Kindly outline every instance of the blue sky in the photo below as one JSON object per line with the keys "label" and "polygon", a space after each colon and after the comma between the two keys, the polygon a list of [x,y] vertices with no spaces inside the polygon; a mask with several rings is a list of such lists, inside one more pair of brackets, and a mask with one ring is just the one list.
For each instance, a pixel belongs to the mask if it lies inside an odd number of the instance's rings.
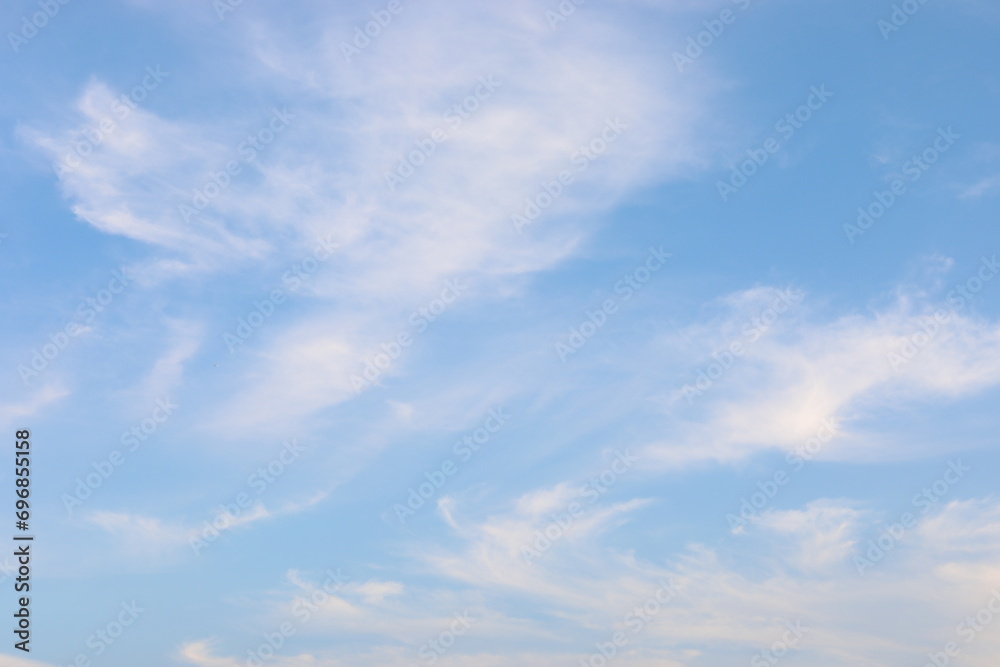
{"label": "blue sky", "polygon": [[[678,666],[996,664],[1000,537],[995,418],[1000,381],[1000,199],[998,8],[985,0],[910,2],[714,0],[290,3],[274,9],[255,2],[41,2],[4,6],[0,271],[6,286],[0,424],[32,431],[35,543],[32,653],[0,646],[0,663],[14,667],[119,666],[274,667],[579,665]],[[12,601],[9,557],[0,573]]]}

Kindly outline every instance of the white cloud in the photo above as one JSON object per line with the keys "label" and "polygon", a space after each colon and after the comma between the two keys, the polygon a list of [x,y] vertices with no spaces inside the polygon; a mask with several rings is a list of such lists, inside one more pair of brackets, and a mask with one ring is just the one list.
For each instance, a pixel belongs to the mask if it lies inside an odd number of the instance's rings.
{"label": "white cloud", "polygon": [[22,658],[4,654],[2,658],[4,662],[4,667],[54,667],[52,663]]}
{"label": "white cloud", "polygon": [[67,396],[70,392],[59,384],[51,383],[33,392],[32,396],[26,400],[16,403],[10,403],[0,406],[0,424],[5,428],[17,424],[26,417],[30,417],[39,413],[47,406]]}
{"label": "white cloud", "polygon": [[864,511],[834,501],[820,500],[808,504],[804,510],[769,510],[753,521],[762,529],[771,531],[777,535],[789,537],[791,543],[783,553],[784,561],[805,573],[824,571],[841,564],[853,553],[861,527],[861,520],[865,515]]}
{"label": "white cloud", "polygon": [[[655,443],[645,449],[642,456],[668,466],[681,466],[700,461],[738,461],[763,450],[794,450],[833,424],[838,432],[836,451],[846,457],[898,454],[898,448],[884,442],[876,451],[863,445],[877,435],[859,427],[874,414],[884,414],[905,405],[952,401],[1000,384],[1000,324],[974,316],[965,305],[959,308],[904,285],[895,296],[895,301],[866,315],[850,314],[828,322],[818,321],[807,297],[800,306],[780,315],[763,335],[755,337],[758,324],[751,324],[752,337],[740,333],[760,311],[759,289],[728,296],[726,300],[735,310],[708,337],[701,322],[663,342],[659,351],[691,357],[700,365],[688,373],[688,389],[677,389],[667,403],[671,415],[680,425],[682,436],[674,442]],[[709,369],[715,379],[698,387],[694,371]],[[726,356],[731,341],[743,343],[743,354]],[[707,354],[714,351],[725,364]],[[935,312],[943,319],[935,324]],[[685,399],[690,392],[691,406]]]}
{"label": "white cloud", "polygon": [[983,179],[963,190],[958,196],[963,199],[974,199],[982,197],[996,191],[1000,186],[1000,175],[994,175]]}
{"label": "white cloud", "polygon": [[996,554],[1000,547],[1000,506],[994,498],[951,501],[935,516],[929,518],[920,524],[920,534],[929,549],[955,556],[962,552],[981,556]]}
{"label": "white cloud", "polygon": [[127,512],[97,511],[84,515],[83,521],[98,526],[117,540],[125,559],[135,564],[146,565],[173,561],[194,548],[199,552],[207,548],[225,532],[261,521],[298,513],[311,508],[325,499],[328,494],[320,492],[300,502],[287,502],[277,509],[269,510],[261,501],[235,515],[218,511],[199,525],[190,525],[175,521],[171,522],[152,517]]}
{"label": "white cloud", "polygon": [[[441,548],[424,545],[419,550],[438,574],[476,585],[487,600],[509,600],[512,594],[530,606],[572,623],[565,636],[581,631],[593,641],[625,627],[626,614],[655,590],[654,582],[669,578],[677,584],[679,594],[658,612],[618,659],[625,665],[640,665],[665,650],[685,664],[677,652],[682,648],[711,662],[714,656],[751,655],[781,638],[787,622],[799,622],[807,630],[799,646],[812,664],[825,667],[840,664],[900,664],[952,639],[956,624],[986,604],[990,589],[1000,584],[1000,570],[994,562],[1000,542],[996,499],[953,502],[925,519],[861,576],[852,564],[854,555],[866,553],[877,513],[852,501],[819,499],[802,508],[766,512],[752,522],[749,531],[713,548],[692,543],[672,554],[663,565],[642,561],[629,552],[619,553],[606,539],[578,542],[572,550],[552,550],[528,568],[519,568],[512,553],[533,526],[521,526],[526,510],[550,511],[553,498],[564,496],[561,486],[521,497],[511,514],[470,526],[460,524],[459,534],[470,544],[447,557]],[[984,635],[964,652],[971,664],[986,666],[993,642]]]}
{"label": "white cloud", "polygon": [[184,365],[199,350],[203,336],[201,327],[191,322],[177,321],[167,321],[172,335],[169,349],[155,361],[152,368],[143,381],[141,389],[147,403],[169,396],[181,386],[183,381]]}
{"label": "white cloud", "polygon": [[[549,268],[573,253],[600,211],[608,209],[626,193],[702,164],[697,136],[707,95],[706,80],[678,76],[667,56],[658,61],[628,47],[631,25],[583,10],[552,32],[538,3],[442,5],[431,3],[408,8],[372,45],[348,64],[339,44],[350,37],[357,13],[334,9],[303,33],[253,21],[237,23],[254,58],[258,88],[271,91],[276,106],[289,97],[312,100],[292,108],[290,125],[190,224],[182,221],[176,209],[236,152],[241,136],[229,128],[254,123],[250,116],[205,124],[165,119],[139,107],[76,169],[62,176],[62,185],[78,216],[101,231],[123,235],[164,249],[143,268],[148,278],[257,263],[274,267],[301,257],[315,238],[333,235],[342,245],[338,255],[310,281],[309,292],[323,300],[310,314],[268,324],[274,334],[256,337],[247,345],[259,352],[238,402],[256,423],[298,419],[351,398],[345,383],[371,345],[396,335],[409,312],[439,291],[446,277],[467,277],[485,291],[500,289],[512,277]],[[54,159],[62,159],[63,147],[106,113],[114,93],[93,81],[80,98],[81,130],[31,135]],[[509,218],[563,170],[574,171],[576,180],[524,234],[517,234]],[[438,126],[449,135],[406,182],[390,192],[384,174]],[[617,118],[628,127],[581,174],[569,159]],[[443,115],[492,77],[500,85],[455,129]],[[170,95],[181,74],[174,71],[156,94]],[[219,422],[237,427],[236,408],[226,407]],[[308,351],[302,358],[290,358],[292,347]],[[240,7],[242,17],[255,16],[251,7]],[[438,39],[450,35],[447,49]]]}

